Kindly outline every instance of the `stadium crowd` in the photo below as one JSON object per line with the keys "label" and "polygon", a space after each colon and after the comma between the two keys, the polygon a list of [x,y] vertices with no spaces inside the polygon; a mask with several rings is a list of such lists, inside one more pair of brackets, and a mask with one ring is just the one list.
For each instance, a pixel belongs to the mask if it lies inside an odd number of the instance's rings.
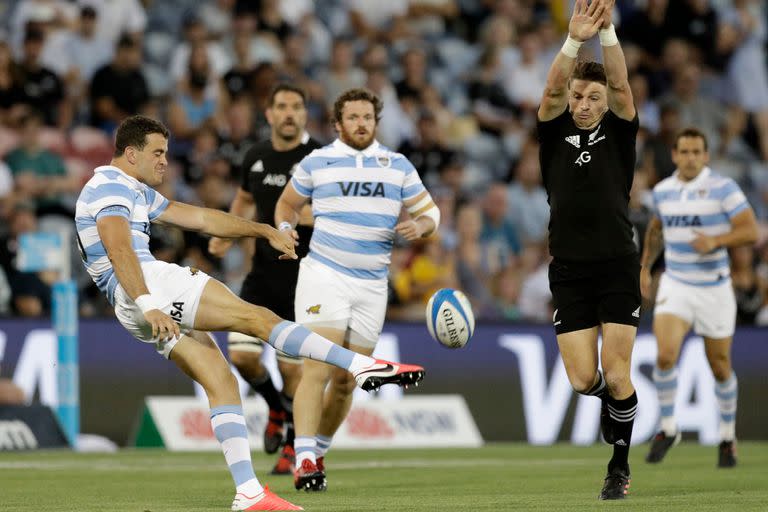
{"label": "stadium crowd", "polygon": [[[159,190],[167,198],[226,210],[240,182],[241,161],[248,147],[270,133],[263,113],[272,87],[281,80],[300,85],[308,92],[309,132],[324,143],[334,138],[328,110],[334,98],[346,88],[366,86],[385,101],[377,139],[411,159],[442,212],[440,235],[413,246],[397,240],[390,271],[392,319],[423,319],[425,301],[438,287],[457,287],[468,293],[481,320],[548,322],[552,315],[547,274],[547,227],[549,211],[539,169],[535,117],[550,61],[563,43],[570,11],[570,0],[121,0],[9,0],[0,9],[0,315],[37,316],[50,314],[50,286],[57,277],[53,272],[23,273],[15,268],[19,234],[38,231],[64,231],[74,239],[74,200],[95,166],[110,163],[113,130],[125,116],[139,112],[163,120],[171,130],[171,173]],[[740,324],[768,324],[768,9],[760,0],[628,0],[617,2],[614,18],[624,49],[640,121],[637,165],[630,205],[638,245],[652,213],[650,188],[674,171],[670,150],[677,130],[694,125],[708,135],[712,169],[735,179],[745,190],[762,226],[759,244],[732,250],[732,271]],[[156,258],[201,268],[237,289],[250,261],[247,243],[220,260],[207,253],[207,238],[155,225],[150,245]],[[82,266],[74,243],[72,269],[80,289],[80,309],[83,317],[113,314]],[[581,52],[600,57],[595,40]]]}

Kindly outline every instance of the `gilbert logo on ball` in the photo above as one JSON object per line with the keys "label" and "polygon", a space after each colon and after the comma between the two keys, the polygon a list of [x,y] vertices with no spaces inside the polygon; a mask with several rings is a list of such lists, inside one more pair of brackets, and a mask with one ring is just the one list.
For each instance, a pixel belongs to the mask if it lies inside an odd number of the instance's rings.
{"label": "gilbert logo on ball", "polygon": [[461,291],[447,288],[436,291],[427,303],[426,312],[426,323],[431,336],[443,345],[449,348],[460,348],[466,345],[474,332],[475,322],[473,311],[467,298]]}

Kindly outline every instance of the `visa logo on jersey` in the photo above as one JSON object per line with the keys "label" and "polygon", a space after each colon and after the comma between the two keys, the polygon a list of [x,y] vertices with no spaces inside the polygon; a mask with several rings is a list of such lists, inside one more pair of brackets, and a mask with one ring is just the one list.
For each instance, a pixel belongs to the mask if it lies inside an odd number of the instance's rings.
{"label": "visa logo on jersey", "polygon": [[664,223],[666,227],[683,227],[702,226],[700,218],[698,215],[673,215],[669,216],[664,216]]}
{"label": "visa logo on jersey", "polygon": [[342,196],[382,197],[385,197],[384,185],[380,182],[339,182],[338,184],[341,190]]}

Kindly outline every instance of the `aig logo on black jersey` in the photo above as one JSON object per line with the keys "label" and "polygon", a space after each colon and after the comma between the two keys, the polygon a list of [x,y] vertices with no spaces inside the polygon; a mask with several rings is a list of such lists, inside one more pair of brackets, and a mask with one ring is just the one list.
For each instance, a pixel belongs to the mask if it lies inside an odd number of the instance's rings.
{"label": "aig logo on black jersey", "polygon": [[575,163],[581,166],[585,163],[587,163],[591,161],[591,156],[589,152],[590,151],[583,151],[579,156]]}
{"label": "aig logo on black jersey", "polygon": [[262,183],[265,185],[270,185],[282,187],[286,185],[287,181],[287,176],[280,174],[273,174],[269,173],[263,177]]}

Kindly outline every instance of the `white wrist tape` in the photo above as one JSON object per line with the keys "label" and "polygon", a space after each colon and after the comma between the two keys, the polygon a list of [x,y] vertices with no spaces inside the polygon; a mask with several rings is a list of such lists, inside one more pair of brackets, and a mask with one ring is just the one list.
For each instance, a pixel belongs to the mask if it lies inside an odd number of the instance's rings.
{"label": "white wrist tape", "polygon": [[436,233],[440,224],[441,216],[439,208],[435,204],[433,206],[421,214],[419,217],[424,216],[428,217],[432,219],[435,225],[434,229],[429,233],[422,236],[428,236]]}
{"label": "white wrist tape", "polygon": [[618,39],[616,34],[614,25],[612,24],[606,29],[602,29],[598,31],[599,38],[601,46],[613,46],[618,44]]}
{"label": "white wrist tape", "polygon": [[161,309],[161,307],[158,300],[150,294],[145,294],[138,297],[134,300],[135,303],[143,313],[156,309]]}
{"label": "white wrist tape", "polygon": [[291,223],[286,221],[284,221],[279,224],[278,229],[280,231],[294,230],[293,229],[293,227]]}
{"label": "white wrist tape", "polygon": [[574,39],[569,35],[562,47],[561,50],[562,53],[571,58],[577,58],[579,50],[583,43]]}

